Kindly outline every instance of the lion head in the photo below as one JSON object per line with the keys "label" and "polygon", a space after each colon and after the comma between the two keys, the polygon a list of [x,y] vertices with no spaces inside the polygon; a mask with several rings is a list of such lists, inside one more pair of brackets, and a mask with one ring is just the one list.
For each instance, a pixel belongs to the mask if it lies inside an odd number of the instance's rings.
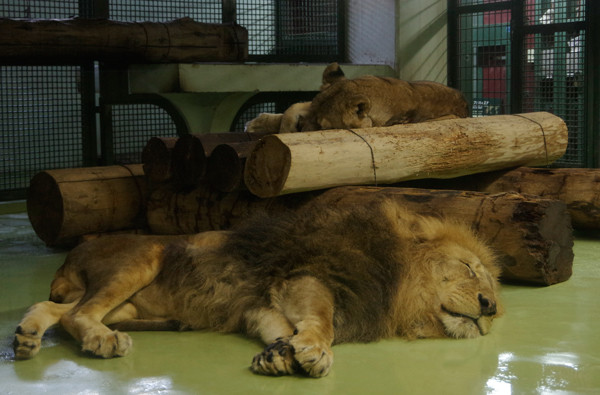
{"label": "lion head", "polygon": [[412,236],[416,240],[405,271],[400,283],[397,308],[399,333],[409,338],[442,337],[471,338],[487,334],[490,330],[493,319],[501,315],[503,310],[499,298],[499,277],[501,268],[492,250],[464,225],[450,220],[439,220],[434,218],[418,217],[410,225]]}

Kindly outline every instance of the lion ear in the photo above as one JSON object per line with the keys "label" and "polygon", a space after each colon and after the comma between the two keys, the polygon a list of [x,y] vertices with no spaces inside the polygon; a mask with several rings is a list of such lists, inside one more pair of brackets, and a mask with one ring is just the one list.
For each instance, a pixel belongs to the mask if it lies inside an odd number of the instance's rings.
{"label": "lion ear", "polygon": [[328,65],[324,71],[322,77],[322,84],[319,90],[323,91],[336,82],[345,79],[345,75],[337,62],[335,62]]}
{"label": "lion ear", "polygon": [[358,117],[361,118],[367,117],[370,111],[371,107],[371,102],[369,98],[364,95],[354,95],[349,102],[349,108],[353,111],[355,111]]}

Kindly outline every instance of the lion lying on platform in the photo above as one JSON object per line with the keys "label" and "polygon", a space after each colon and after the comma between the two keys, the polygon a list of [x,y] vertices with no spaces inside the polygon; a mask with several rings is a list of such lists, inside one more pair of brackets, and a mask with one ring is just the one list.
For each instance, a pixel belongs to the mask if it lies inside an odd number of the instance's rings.
{"label": "lion lying on platform", "polygon": [[384,201],[375,206],[346,208],[316,207],[274,218],[263,215],[255,216],[234,230],[206,232],[191,236],[146,236],[132,235],[106,236],[81,244],[70,253],[51,285],[50,300],[33,305],[18,325],[14,345],[16,359],[28,359],[39,353],[43,333],[52,325],[59,323],[82,344],[82,350],[94,356],[108,358],[127,355],[132,348],[132,339],[120,330],[198,329],[207,328],[223,332],[240,332],[261,339],[268,346],[254,357],[250,368],[256,373],[275,375],[302,372],[314,377],[326,376],[333,362],[332,344],[347,342],[369,342],[398,335],[411,339],[433,337],[470,338],[488,334],[493,318],[500,313],[497,279],[499,268],[490,250],[465,227],[453,222],[418,216],[389,201]]}
{"label": "lion lying on platform", "polygon": [[324,71],[320,91],[311,102],[299,103],[292,106],[282,114],[262,114],[247,123],[246,131],[251,132],[284,133],[333,129],[364,128],[368,127],[421,122],[431,120],[451,118],[463,118],[469,116],[469,107],[464,97],[459,91],[436,82],[428,81],[419,81],[411,82],[388,77],[364,76],[348,80],[337,63],[332,63]]}

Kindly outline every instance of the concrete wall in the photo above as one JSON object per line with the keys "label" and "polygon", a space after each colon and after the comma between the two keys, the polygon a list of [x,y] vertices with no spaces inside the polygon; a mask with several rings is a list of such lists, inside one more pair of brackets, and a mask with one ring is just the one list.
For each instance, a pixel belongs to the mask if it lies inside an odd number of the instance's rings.
{"label": "concrete wall", "polygon": [[446,32],[447,0],[347,0],[347,50],[349,62],[357,64],[382,64],[392,66],[401,78],[409,80],[431,80],[446,83],[447,30]]}
{"label": "concrete wall", "polygon": [[395,66],[399,73],[400,78],[408,80],[430,80],[447,83],[446,67],[447,63],[447,33],[446,29],[447,7],[447,0],[396,0],[396,53]]}

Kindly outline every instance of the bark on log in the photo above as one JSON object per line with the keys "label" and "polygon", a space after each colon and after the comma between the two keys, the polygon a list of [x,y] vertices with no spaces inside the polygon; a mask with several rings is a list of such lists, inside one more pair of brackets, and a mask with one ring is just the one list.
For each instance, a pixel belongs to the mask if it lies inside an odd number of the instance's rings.
{"label": "bark on log", "polygon": [[172,166],[174,179],[176,187],[181,189],[188,190],[192,189],[200,185],[205,178],[208,159],[216,147],[221,144],[255,141],[266,135],[259,133],[230,132],[228,133],[188,134],[179,138],[174,147],[172,155]]}
{"label": "bark on log", "polygon": [[146,144],[142,152],[143,171],[147,179],[151,184],[156,185],[170,180],[172,176],[171,165],[172,151],[178,139],[177,137],[168,137],[164,138],[160,137],[152,137]]}
{"label": "bark on log", "polygon": [[222,192],[233,192],[241,189],[245,189],[245,185],[243,181],[243,176],[246,159],[249,154],[257,142],[247,142],[223,144],[218,145],[212,152],[208,160],[207,171],[209,185]]}
{"label": "bark on log", "polygon": [[457,219],[471,225],[474,230],[496,250],[503,265],[503,280],[549,285],[568,280],[572,273],[573,253],[573,238],[570,217],[564,203],[556,200],[542,199],[536,196],[513,193],[504,193],[491,195],[478,192],[398,188],[351,187],[330,189],[312,202],[338,205],[370,204],[374,199],[389,198],[423,215],[442,216]]}
{"label": "bark on log", "polygon": [[35,232],[48,246],[67,247],[76,244],[80,235],[144,227],[143,216],[145,182],[141,165],[124,166],[95,167],[87,168],[49,170],[38,173],[32,178],[28,192],[27,207],[29,219]]}
{"label": "bark on log", "polygon": [[227,193],[219,192],[207,185],[203,185],[188,193],[182,192],[166,187],[155,189],[149,196],[146,215],[150,232],[154,234],[188,234],[211,230],[219,230],[228,229],[242,220],[255,210],[265,210],[273,212],[281,211],[285,208],[296,209],[314,195],[308,193],[289,195],[275,199],[261,199],[244,190]]}
{"label": "bark on log", "polygon": [[248,36],[246,28],[236,25],[209,24],[196,22],[188,17],[165,23],[151,22],[122,22],[100,19],[75,18],[60,20],[22,20],[0,19],[0,64],[70,64],[93,60],[116,62],[161,63],[165,62],[180,63],[216,61],[241,61],[247,59],[248,47]]}
{"label": "bark on log", "polygon": [[417,180],[402,184],[402,186],[411,186],[423,188],[428,188],[478,191],[491,193],[514,192],[539,196],[546,199],[560,200],[565,203],[572,219],[573,228],[584,230],[586,229],[595,230],[600,229],[600,169],[560,168],[536,168],[520,167],[507,171],[499,171],[467,176],[449,180]]}
{"label": "bark on log", "polygon": [[314,132],[271,135],[263,138],[248,158],[245,171],[245,183],[250,191],[260,197],[271,197],[283,194],[343,185],[389,184],[407,180],[425,178],[448,178],[524,165],[531,166],[548,165],[563,155],[567,145],[567,127],[562,119],[546,112],[458,119],[351,130],[330,130]]}
{"label": "bark on log", "polygon": [[390,198],[421,214],[456,218],[469,224],[497,250],[504,268],[503,280],[548,285],[567,280],[571,274],[573,257],[572,246],[573,242],[569,216],[563,202],[511,193],[492,195],[477,192],[426,190],[402,188],[352,187],[333,188],[324,192],[310,192],[283,196],[267,199],[259,199],[246,191],[231,193],[217,193],[204,186],[186,194],[178,193],[164,189],[154,191],[149,199],[147,218],[152,233],[163,234],[182,234],[228,228],[237,223],[257,209],[265,209],[275,213],[287,209],[303,209],[312,205],[328,204],[339,205],[368,205],[379,199]]}

